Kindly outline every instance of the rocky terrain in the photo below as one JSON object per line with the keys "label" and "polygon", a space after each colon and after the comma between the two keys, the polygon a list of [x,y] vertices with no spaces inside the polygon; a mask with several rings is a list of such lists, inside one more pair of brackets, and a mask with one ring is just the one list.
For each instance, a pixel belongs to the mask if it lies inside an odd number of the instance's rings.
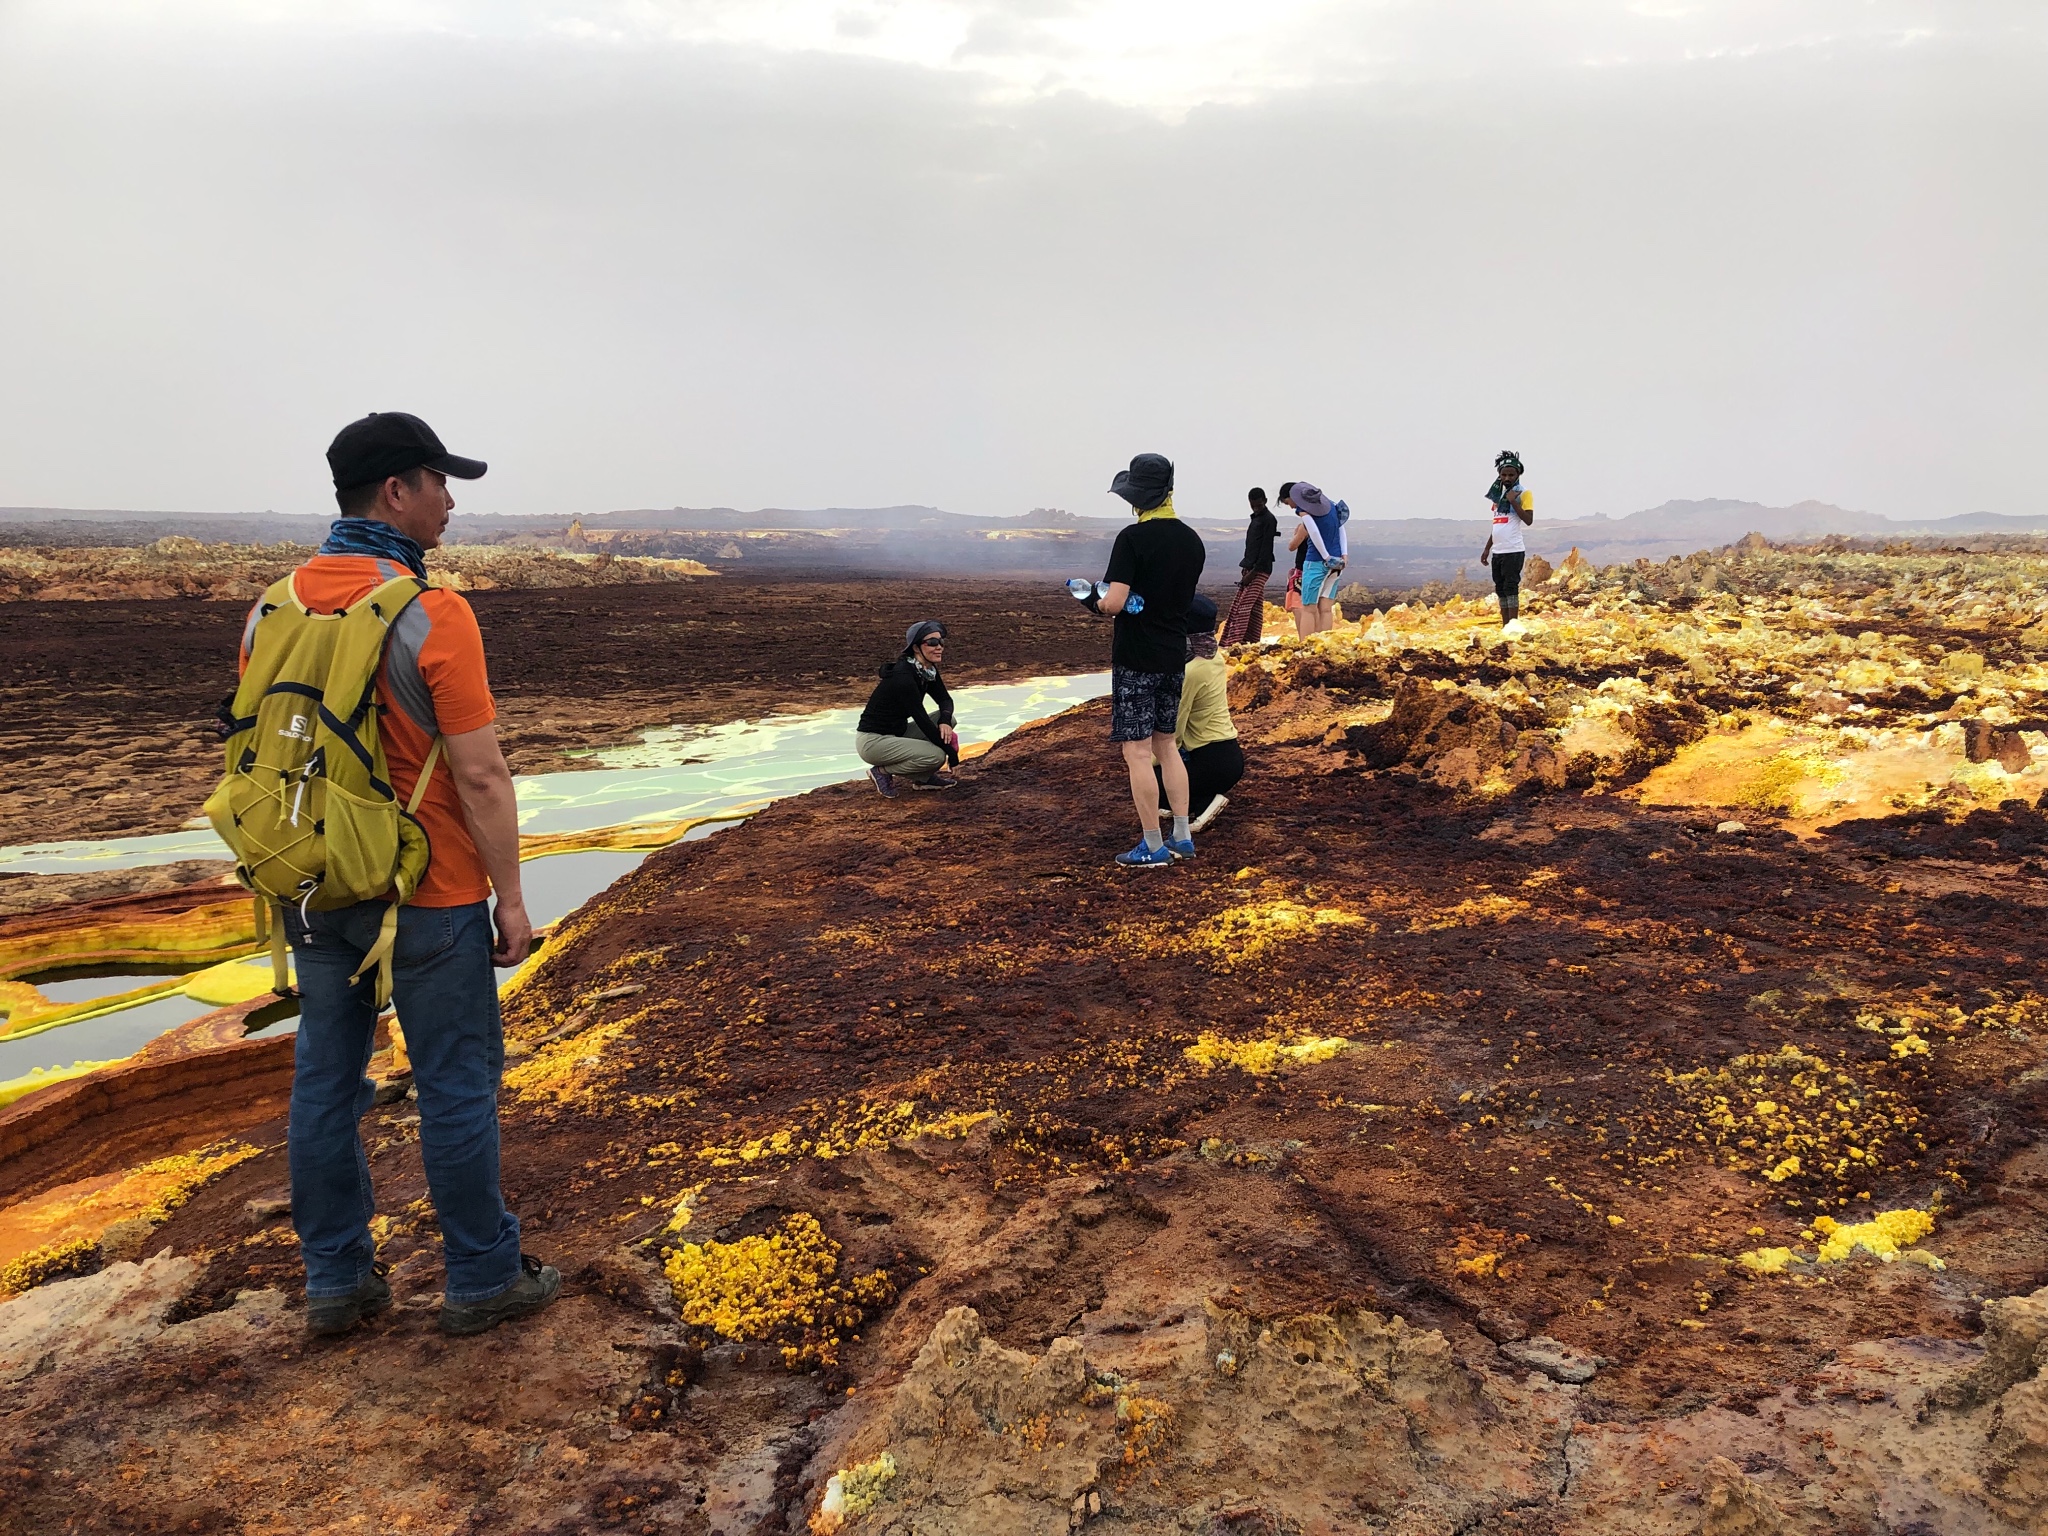
{"label": "rocky terrain", "polygon": [[[139,547],[53,546],[0,549],[0,601],[215,599],[249,602],[315,552],[309,544],[211,544],[171,534]],[[462,591],[608,586],[689,580],[712,575],[710,568],[691,560],[630,557],[551,550],[451,546],[429,553],[428,570],[440,584]]]}
{"label": "rocky terrain", "polygon": [[1667,563],[1551,571],[1513,640],[1475,603],[1400,608],[1239,660],[1231,692],[1252,768],[1193,864],[1139,877],[1109,867],[1132,829],[1101,705],[1076,710],[1000,743],[955,794],[886,801],[848,785],[781,802],[730,833],[662,851],[573,917],[507,1000],[506,1181],[533,1250],[570,1277],[564,1301],[532,1323],[467,1342],[435,1333],[439,1254],[396,1048],[371,1063],[387,1090],[365,1121],[397,1309],[341,1342],[303,1342],[275,1082],[281,1057],[224,1013],[104,1087],[53,1086],[0,1113],[1,1358],[9,1512],[31,1530],[818,1533],[1097,1532],[2007,1533],[2048,1529],[2048,1196],[2039,1128],[2048,1056],[2040,913],[2048,900],[2042,574],[2032,557],[1748,548]]}

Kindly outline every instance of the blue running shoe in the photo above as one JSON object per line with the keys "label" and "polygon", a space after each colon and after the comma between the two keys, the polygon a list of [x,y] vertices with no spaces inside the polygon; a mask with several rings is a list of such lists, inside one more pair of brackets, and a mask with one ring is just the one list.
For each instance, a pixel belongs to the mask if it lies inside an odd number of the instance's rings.
{"label": "blue running shoe", "polygon": [[1196,856],[1194,843],[1191,838],[1181,840],[1167,839],[1164,846],[1174,860],[1193,860]]}
{"label": "blue running shoe", "polygon": [[1164,844],[1156,850],[1148,848],[1141,837],[1139,844],[1130,851],[1116,856],[1115,863],[1120,866],[1133,869],[1170,867],[1175,862],[1175,857]]}

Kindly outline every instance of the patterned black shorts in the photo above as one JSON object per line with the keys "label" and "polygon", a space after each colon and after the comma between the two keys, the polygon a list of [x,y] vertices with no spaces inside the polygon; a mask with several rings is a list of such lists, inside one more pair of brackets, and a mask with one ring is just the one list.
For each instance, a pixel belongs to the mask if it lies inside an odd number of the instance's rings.
{"label": "patterned black shorts", "polygon": [[1155,734],[1172,735],[1176,728],[1184,677],[1183,671],[1148,672],[1112,667],[1112,694],[1111,739],[1120,742],[1145,740]]}

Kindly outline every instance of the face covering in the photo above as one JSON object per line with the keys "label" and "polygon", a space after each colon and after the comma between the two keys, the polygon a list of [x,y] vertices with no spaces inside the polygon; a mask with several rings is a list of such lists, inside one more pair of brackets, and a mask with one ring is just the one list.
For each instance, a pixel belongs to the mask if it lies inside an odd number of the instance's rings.
{"label": "face covering", "polygon": [[367,517],[344,517],[335,520],[326,539],[316,552],[323,555],[351,555],[377,557],[403,564],[422,580],[427,578],[423,551],[418,543],[389,524]]}

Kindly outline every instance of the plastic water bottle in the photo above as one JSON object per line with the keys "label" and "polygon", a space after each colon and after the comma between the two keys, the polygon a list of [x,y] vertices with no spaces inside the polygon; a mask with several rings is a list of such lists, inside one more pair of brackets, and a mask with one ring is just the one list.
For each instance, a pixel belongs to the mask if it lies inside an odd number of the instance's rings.
{"label": "plastic water bottle", "polygon": [[[1067,589],[1076,600],[1085,602],[1091,593],[1099,601],[1107,597],[1110,590],[1110,584],[1103,581],[1090,583],[1086,578],[1070,578],[1065,584]],[[1144,602],[1141,596],[1133,592],[1126,597],[1123,612],[1134,615],[1143,612]]]}

